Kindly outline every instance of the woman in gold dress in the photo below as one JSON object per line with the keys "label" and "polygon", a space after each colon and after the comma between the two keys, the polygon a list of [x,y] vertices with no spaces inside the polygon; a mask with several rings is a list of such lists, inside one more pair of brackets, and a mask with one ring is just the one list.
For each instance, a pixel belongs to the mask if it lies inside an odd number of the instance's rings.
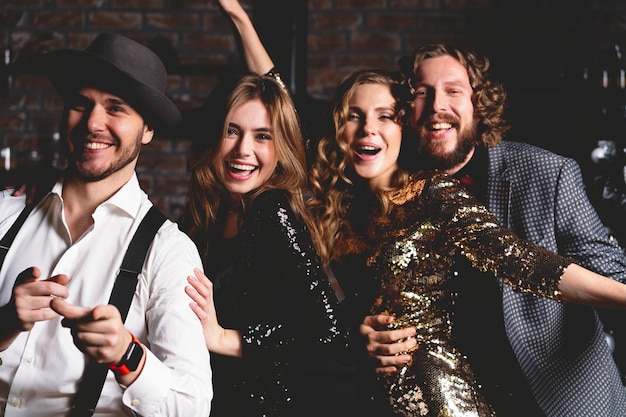
{"label": "woman in gold dress", "polygon": [[466,359],[456,346],[452,336],[454,292],[447,286],[454,271],[454,260],[460,256],[466,258],[474,268],[491,272],[515,289],[553,299],[557,302],[569,302],[614,308],[626,308],[626,286],[582,268],[569,259],[522,240],[498,224],[497,220],[456,180],[442,173],[414,171],[410,165],[410,156],[414,155],[412,138],[402,140],[403,104],[396,92],[397,84],[390,75],[378,70],[362,70],[347,76],[338,88],[332,109],[333,123],[332,132],[321,139],[311,172],[313,193],[311,207],[326,246],[319,253],[334,273],[346,294],[345,302],[355,323],[360,323],[363,315],[385,312],[394,316],[393,328],[415,326],[417,345],[411,352],[411,360],[396,373],[379,377],[395,415],[414,416],[494,416],[494,411],[482,396]]}

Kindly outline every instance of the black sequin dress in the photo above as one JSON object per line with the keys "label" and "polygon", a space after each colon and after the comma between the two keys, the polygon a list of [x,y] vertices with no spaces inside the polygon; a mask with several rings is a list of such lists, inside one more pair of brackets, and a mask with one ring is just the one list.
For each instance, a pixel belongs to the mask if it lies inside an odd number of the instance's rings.
{"label": "black sequin dress", "polygon": [[572,261],[519,239],[505,228],[454,179],[444,174],[423,173],[415,177],[402,189],[389,194],[392,204],[391,214],[383,219],[372,220],[371,198],[352,202],[350,209],[350,222],[343,225],[344,238],[335,248],[336,262],[333,269],[346,294],[346,302],[351,297],[360,298],[360,304],[369,306],[369,313],[387,312],[397,318],[390,328],[415,326],[419,348],[412,351],[413,360],[393,375],[380,378],[394,413],[402,416],[457,417],[474,417],[493,416],[494,412],[481,394],[467,360],[457,348],[452,336],[454,292],[449,287],[455,256],[463,256],[477,269],[491,272],[518,290],[558,300],[557,286],[564,269]]}
{"label": "black sequin dress", "polygon": [[218,320],[223,327],[237,329],[243,333],[243,352],[242,359],[212,354],[214,397],[211,416],[297,416],[310,399],[302,398],[307,393],[297,388],[300,377],[318,361],[343,353],[347,343],[347,336],[336,315],[337,300],[318,258],[305,222],[294,214],[285,194],[280,191],[268,191],[255,199],[244,220],[243,228],[235,238],[224,240],[212,245],[213,250],[205,263],[207,275],[214,283],[214,297]]}

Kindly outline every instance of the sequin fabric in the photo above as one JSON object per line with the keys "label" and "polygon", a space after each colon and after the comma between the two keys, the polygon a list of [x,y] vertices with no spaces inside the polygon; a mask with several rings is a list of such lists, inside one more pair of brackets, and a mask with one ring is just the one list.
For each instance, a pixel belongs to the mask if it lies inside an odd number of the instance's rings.
{"label": "sequin fabric", "polygon": [[402,416],[457,417],[480,417],[496,415],[482,396],[466,358],[456,349],[452,334],[452,307],[455,295],[448,287],[455,257],[461,255],[468,259],[474,268],[492,272],[517,290],[559,300],[558,283],[564,270],[572,261],[527,242],[520,240],[507,229],[500,227],[496,219],[459,185],[458,181],[444,174],[423,174],[415,177],[402,189],[389,194],[393,207],[389,217],[373,220],[369,210],[360,210],[358,200],[352,203],[351,212],[353,221],[344,225],[345,238],[335,246],[340,265],[366,258],[368,276],[361,278],[375,280],[377,284],[370,313],[385,312],[397,318],[389,328],[416,327],[419,347],[412,351],[412,361],[395,374],[381,377],[380,382],[385,386],[394,412]]}
{"label": "sequin fabric", "polygon": [[212,355],[215,393],[211,416],[297,416],[294,395],[294,384],[298,383],[299,370],[318,359],[329,358],[344,351],[347,344],[347,333],[341,325],[336,314],[337,300],[319,260],[305,222],[294,214],[285,193],[278,191],[268,191],[255,199],[245,218],[243,227],[236,238],[217,242],[206,264],[207,274],[214,283],[214,297],[218,319],[223,327],[241,330],[243,337],[243,358]]}

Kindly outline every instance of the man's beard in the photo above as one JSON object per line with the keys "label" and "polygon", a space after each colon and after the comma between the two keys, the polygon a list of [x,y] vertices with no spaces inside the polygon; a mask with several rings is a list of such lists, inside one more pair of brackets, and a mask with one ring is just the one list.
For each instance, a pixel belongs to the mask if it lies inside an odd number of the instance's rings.
{"label": "man's beard", "polygon": [[[71,161],[68,168],[76,174],[81,179],[86,182],[96,182],[104,179],[116,172],[122,169],[136,160],[139,154],[141,146],[141,132],[138,132],[135,142],[126,146],[117,157],[108,167],[89,170],[83,168],[80,162],[85,162],[91,157],[82,155],[79,151],[71,155]],[[120,142],[116,140],[115,143],[119,144]]]}
{"label": "man's beard", "polygon": [[437,148],[443,145],[433,142],[423,143],[420,139],[418,142],[418,154],[421,162],[429,168],[436,169],[444,171],[456,167],[465,161],[468,155],[477,144],[477,125],[474,123],[466,129],[459,131],[457,144],[452,152],[444,153],[439,152]]}

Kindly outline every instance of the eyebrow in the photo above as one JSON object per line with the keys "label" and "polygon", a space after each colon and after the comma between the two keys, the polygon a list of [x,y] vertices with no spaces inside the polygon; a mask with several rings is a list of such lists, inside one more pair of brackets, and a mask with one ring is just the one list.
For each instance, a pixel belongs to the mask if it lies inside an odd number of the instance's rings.
{"label": "eyebrow", "polygon": [[[105,102],[108,104],[131,107],[128,103],[121,99],[116,97],[110,97],[105,99]],[[75,100],[81,99],[79,100],[89,102],[93,102],[95,101],[91,98],[85,95],[80,93],[76,93],[75,98]]]}
{"label": "eyebrow", "polygon": [[115,98],[111,97],[113,98],[107,98],[106,101],[107,103],[119,105],[123,105],[128,106],[129,104],[123,100],[118,98]]}
{"label": "eyebrow", "polygon": [[447,86],[452,86],[463,87],[463,88],[467,87],[467,83],[461,80],[453,80],[455,81],[445,82],[444,85]]}
{"label": "eyebrow", "polygon": [[[467,87],[467,85],[464,81],[460,80],[453,80],[449,81],[443,82],[444,87],[454,86],[463,87]],[[415,83],[417,88],[421,87],[432,88],[432,84],[428,84],[424,82],[417,82]]]}
{"label": "eyebrow", "polygon": [[[261,127],[253,129],[256,132],[263,132],[272,133],[272,129],[268,127]],[[229,127],[233,127],[239,129],[237,130],[241,130],[241,126],[236,123],[232,122],[229,122],[228,125]]]}
{"label": "eyebrow", "polygon": [[[373,110],[378,111],[390,111],[395,112],[395,107],[393,106],[379,106],[381,107],[377,107]],[[362,109],[360,107],[356,106],[349,106],[348,110],[351,111],[357,111],[363,113],[364,113]]]}

